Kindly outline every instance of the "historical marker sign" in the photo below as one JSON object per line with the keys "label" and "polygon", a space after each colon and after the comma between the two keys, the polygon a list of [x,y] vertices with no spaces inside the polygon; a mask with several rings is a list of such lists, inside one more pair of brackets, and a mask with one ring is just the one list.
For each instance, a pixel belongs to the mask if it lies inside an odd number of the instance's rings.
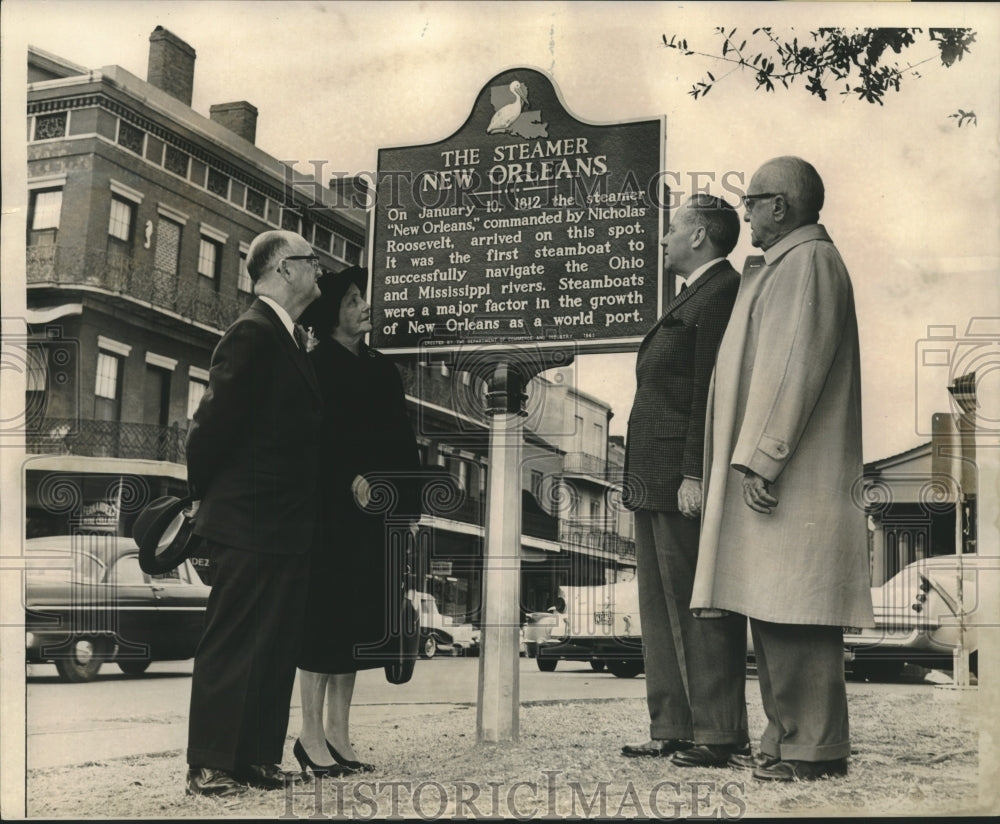
{"label": "historical marker sign", "polygon": [[381,351],[405,353],[473,344],[484,348],[565,347],[569,341],[580,351],[627,351],[635,348],[661,312],[661,258],[659,247],[663,210],[660,198],[664,140],[662,119],[602,125],[586,124],[567,113],[551,80],[536,70],[514,69],[495,76],[478,95],[468,120],[456,134],[436,144],[380,150],[372,250],[372,344]]}

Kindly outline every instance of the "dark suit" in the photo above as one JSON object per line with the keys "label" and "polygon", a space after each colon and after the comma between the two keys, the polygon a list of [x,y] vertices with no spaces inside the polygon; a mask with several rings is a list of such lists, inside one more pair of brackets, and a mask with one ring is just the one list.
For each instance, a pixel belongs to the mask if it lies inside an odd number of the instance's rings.
{"label": "dark suit", "polygon": [[653,739],[679,739],[708,744],[740,744],[748,740],[744,693],[746,628],[742,615],[707,620],[694,617],[689,608],[697,556],[699,520],[686,518],[680,513],[676,494],[684,478],[702,479],[706,401],[717,350],[737,295],[739,276],[725,260],[710,267],[688,288],[668,303],[661,319],[645,337],[639,349],[636,366],[637,389],[629,420],[625,468],[625,505],[636,511],[637,572],[646,670],[647,699]]}
{"label": "dark suit", "polygon": [[318,441],[322,415],[322,398],[310,364],[272,308],[259,299],[227,331],[213,353],[208,389],[192,421],[187,443],[188,476],[192,494],[201,501],[195,530],[207,544],[215,570],[203,634],[196,655],[192,686],[188,755],[188,764],[236,772],[247,765],[281,763],[307,586],[309,553],[316,536],[318,516]]}

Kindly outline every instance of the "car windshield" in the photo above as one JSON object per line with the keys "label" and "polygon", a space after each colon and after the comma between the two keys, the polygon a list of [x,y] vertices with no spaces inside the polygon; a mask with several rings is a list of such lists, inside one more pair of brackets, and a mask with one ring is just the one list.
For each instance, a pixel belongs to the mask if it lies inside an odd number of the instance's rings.
{"label": "car windshield", "polygon": [[29,542],[26,553],[26,576],[32,580],[69,580],[75,583],[98,583],[103,579],[107,564],[101,559],[114,557],[114,537],[103,535],[78,534]]}
{"label": "car windshield", "polygon": [[47,580],[60,581],[69,580],[75,583],[97,583],[102,580],[105,566],[99,559],[85,552],[45,551],[30,554],[26,567],[26,574],[29,579],[37,581]]}

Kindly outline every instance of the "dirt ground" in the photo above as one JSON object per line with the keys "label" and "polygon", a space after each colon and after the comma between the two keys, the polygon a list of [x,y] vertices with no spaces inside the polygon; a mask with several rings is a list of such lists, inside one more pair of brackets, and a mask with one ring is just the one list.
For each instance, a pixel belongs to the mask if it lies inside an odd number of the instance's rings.
{"label": "dirt ground", "polygon": [[[851,694],[853,752],[848,777],[811,782],[773,785],[754,781],[748,773],[731,769],[681,769],[659,759],[624,759],[618,754],[623,741],[642,740],[648,730],[643,700],[539,702],[521,706],[519,743],[510,746],[476,745],[476,707],[458,705],[446,725],[419,715],[402,717],[392,725],[355,726],[353,734],[360,757],[379,764],[379,771],[347,780],[311,782],[272,792],[257,791],[231,800],[184,796],[185,762],[181,751],[28,772],[28,816],[79,820],[92,818],[329,817],[342,819],[467,817],[516,818],[610,817],[643,818],[778,816],[920,816],[972,814],[979,811],[978,694],[928,689],[902,700],[889,700],[877,684]],[[747,691],[752,735],[763,729],[764,719],[755,688]],[[293,768],[290,742],[285,768]]]}

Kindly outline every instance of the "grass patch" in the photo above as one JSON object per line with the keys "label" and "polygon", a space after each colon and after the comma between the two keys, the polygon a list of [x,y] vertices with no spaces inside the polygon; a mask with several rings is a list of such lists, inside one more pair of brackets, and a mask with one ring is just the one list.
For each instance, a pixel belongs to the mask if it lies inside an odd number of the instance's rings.
{"label": "grass patch", "polygon": [[[745,772],[728,769],[680,769],[663,759],[624,759],[619,755],[622,744],[644,739],[649,731],[644,700],[550,701],[525,703],[520,710],[520,740],[514,745],[478,745],[475,707],[458,705],[449,715],[416,713],[388,722],[356,725],[353,738],[360,758],[380,765],[377,773],[294,787],[294,793],[257,791],[234,799],[191,798],[184,795],[185,764],[182,750],[67,767],[28,771],[28,815],[49,818],[275,817],[288,816],[437,818],[442,817],[636,817],[804,815],[843,815],[847,816],[960,814],[975,809],[978,795],[978,734],[976,720],[961,701],[924,692],[893,695],[881,686],[868,686],[850,695],[853,748],[848,777],[803,783],[775,784],[756,782]],[[765,724],[755,684],[748,685],[751,733],[758,735]],[[292,768],[290,743],[285,768]]]}

